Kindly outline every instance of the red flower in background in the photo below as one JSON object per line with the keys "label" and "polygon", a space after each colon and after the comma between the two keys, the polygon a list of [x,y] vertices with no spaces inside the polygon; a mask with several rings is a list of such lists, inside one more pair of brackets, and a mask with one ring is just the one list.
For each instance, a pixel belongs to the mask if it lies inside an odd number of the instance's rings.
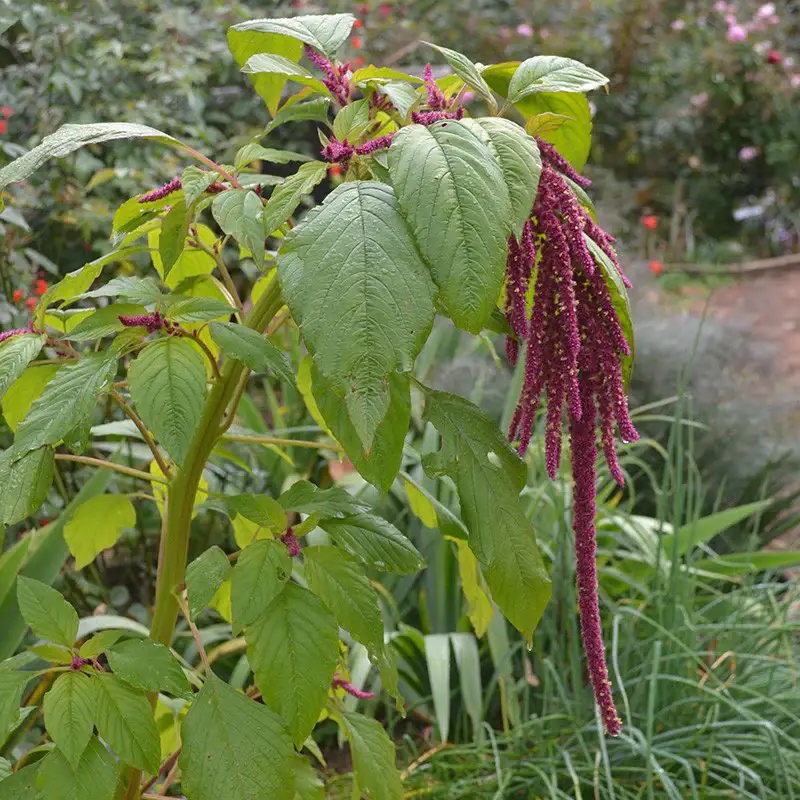
{"label": "red flower in background", "polygon": [[7,119],[12,115],[13,111],[11,107],[4,105],[0,107],[0,113],[5,118],[3,119]]}
{"label": "red flower in background", "polygon": [[656,276],[660,276],[663,272],[663,265],[659,260],[650,261],[649,266],[652,273]]}
{"label": "red flower in background", "polygon": [[336,177],[340,176],[342,171],[340,166],[336,164],[329,167],[329,174]]}
{"label": "red flower in background", "polygon": [[352,42],[352,46],[356,49],[361,49],[363,46],[363,41],[361,37],[357,36],[353,38]]}
{"label": "red flower in background", "polygon": [[30,312],[33,312],[37,305],[38,301],[36,297],[28,297],[25,301],[25,305]]}
{"label": "red flower in background", "polygon": [[767,57],[767,62],[774,65],[782,63],[782,58],[781,54],[777,51],[773,49],[768,52]]}
{"label": "red flower in background", "polygon": [[379,12],[385,17],[390,15],[393,7],[389,4],[385,3],[379,6]]}
{"label": "red flower in background", "polygon": [[6,133],[7,129],[7,122],[4,120],[0,120],[0,134],[2,134]]}
{"label": "red flower in background", "polygon": [[363,57],[359,56],[353,59],[353,65],[359,68],[363,67],[365,63],[365,61]]}
{"label": "red flower in background", "polygon": [[649,230],[655,230],[658,225],[658,217],[651,215],[642,218],[642,223],[645,228]]}
{"label": "red flower in background", "polygon": [[358,12],[364,15],[368,14],[370,10],[369,6],[366,4],[362,4],[357,7]]}
{"label": "red flower in background", "polygon": [[47,291],[48,287],[47,282],[41,279],[38,279],[35,284],[34,291],[36,295],[41,296]]}
{"label": "red flower in background", "polygon": [[356,19],[353,26],[354,28],[359,29],[363,28],[363,21],[359,19]]}
{"label": "red flower in background", "polygon": [[12,297],[13,302],[16,304],[20,303],[23,298],[23,291],[20,289],[18,289],[13,292]]}

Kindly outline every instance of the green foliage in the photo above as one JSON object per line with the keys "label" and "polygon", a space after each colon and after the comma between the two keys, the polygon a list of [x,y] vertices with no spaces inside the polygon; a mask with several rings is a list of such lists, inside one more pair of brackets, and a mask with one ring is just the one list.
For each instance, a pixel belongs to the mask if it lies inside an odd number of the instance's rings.
{"label": "green foliage", "polygon": [[95,693],[95,684],[90,678],[80,672],[72,671],[60,676],[45,696],[43,705],[45,726],[55,744],[74,770],[77,770],[82,756],[92,737],[94,726],[94,706],[98,699]]}

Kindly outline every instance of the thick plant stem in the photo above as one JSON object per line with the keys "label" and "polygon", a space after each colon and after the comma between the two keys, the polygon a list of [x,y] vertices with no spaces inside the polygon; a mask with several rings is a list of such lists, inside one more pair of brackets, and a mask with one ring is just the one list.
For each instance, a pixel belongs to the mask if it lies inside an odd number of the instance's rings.
{"label": "thick plant stem", "polygon": [[[205,465],[220,436],[222,421],[246,367],[240,362],[229,359],[206,400],[201,419],[182,468],[175,472],[168,489],[165,509],[166,519],[160,546],[156,588],[156,599],[150,637],[153,641],[170,646],[180,607],[175,592],[185,581],[190,530],[195,497]],[[245,321],[246,326],[260,332],[264,330],[283,304],[276,278],[259,299]],[[140,797],[141,772],[133,769],[117,793],[117,799],[135,800]]]}

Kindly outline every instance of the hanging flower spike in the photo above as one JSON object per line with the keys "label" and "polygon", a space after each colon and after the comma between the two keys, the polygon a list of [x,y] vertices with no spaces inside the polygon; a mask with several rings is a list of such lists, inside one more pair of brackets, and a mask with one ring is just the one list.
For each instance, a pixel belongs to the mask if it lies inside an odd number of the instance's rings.
{"label": "hanging flower spike", "polygon": [[359,155],[367,155],[379,149],[384,149],[389,148],[392,142],[394,134],[390,133],[370,140],[355,148],[355,153]]}
{"label": "hanging flower spike", "polygon": [[443,93],[436,83],[433,74],[432,68],[429,62],[425,67],[423,76],[427,97],[427,104],[430,109],[435,110],[444,110],[446,106],[446,99]]}
{"label": "hanging flower spike", "polygon": [[[622,377],[622,358],[631,355],[602,271],[595,263],[584,237],[594,240],[622,274],[609,237],[584,210],[563,177],[570,174],[558,160],[543,150],[543,166],[529,233],[524,232],[520,244],[512,237],[508,247],[506,312],[513,331],[519,339],[527,338],[523,386],[509,432],[510,441],[519,436],[520,453],[527,451],[541,395],[546,398],[545,445],[547,473],[555,480],[562,451],[562,418],[565,405],[568,417],[573,480],[573,521],[581,629],[591,682],[606,730],[611,736],[619,733],[621,723],[615,709],[605,660],[597,592],[595,515],[597,435],[612,477],[621,485],[625,482],[615,449],[614,430],[615,423],[623,440],[632,441],[639,437],[629,417]],[[537,262],[536,284],[527,330],[520,324],[516,296],[527,291],[531,275],[522,271],[523,264]]]}
{"label": "hanging flower spike", "polygon": [[30,333],[32,329],[28,328],[26,329],[12,329],[4,332],[0,332],[0,343],[1,343],[13,337],[25,334]]}
{"label": "hanging flower spike", "polygon": [[182,183],[180,177],[176,177],[171,180],[160,187],[152,191],[141,196],[138,201],[140,203],[152,202],[161,199],[182,188]]}
{"label": "hanging flower spike", "polygon": [[172,327],[170,323],[162,317],[158,311],[148,314],[131,316],[119,315],[118,318],[124,327],[143,327],[147,329],[148,333],[152,333],[158,330],[165,329],[169,330]]}
{"label": "hanging flower spike", "polygon": [[542,157],[556,169],[565,175],[583,188],[588,188],[592,181],[580,175],[558,151],[555,146],[545,141],[539,137],[535,137],[537,143]]}
{"label": "hanging flower spike", "polygon": [[332,686],[334,689],[341,688],[347,693],[356,698],[366,700],[374,697],[374,693],[360,690],[348,681],[337,677],[332,682]]}
{"label": "hanging flower spike", "polygon": [[291,527],[287,529],[285,534],[281,536],[281,542],[286,546],[289,556],[293,558],[299,556],[301,550],[299,542],[297,538],[294,534]]}
{"label": "hanging flower spike", "polygon": [[305,54],[312,64],[322,71],[325,76],[322,82],[331,92],[336,98],[340,105],[344,106],[348,103],[350,95],[350,89],[349,82],[346,77],[348,70],[344,68],[337,71],[333,64],[315,50],[309,45],[305,45]]}

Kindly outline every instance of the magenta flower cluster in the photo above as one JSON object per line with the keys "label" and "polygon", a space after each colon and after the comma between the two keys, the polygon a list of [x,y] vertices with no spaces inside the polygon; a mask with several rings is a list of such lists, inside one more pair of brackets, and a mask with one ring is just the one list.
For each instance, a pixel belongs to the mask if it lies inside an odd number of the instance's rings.
{"label": "magenta flower cluster", "polygon": [[124,327],[145,327],[149,334],[159,330],[165,330],[168,332],[173,331],[174,325],[164,318],[158,311],[146,314],[130,316],[119,315],[118,318]]}
{"label": "magenta flower cluster", "polygon": [[[154,190],[141,196],[138,201],[140,203],[152,202],[163,198],[181,189],[182,187],[182,181],[178,176]],[[205,193],[216,194],[227,189],[225,185],[219,181],[215,181],[205,189]]]}
{"label": "magenta flower cluster", "polygon": [[33,329],[29,328],[27,329],[12,329],[4,332],[0,332],[0,343],[1,343],[15,336],[31,333]]}
{"label": "magenta flower cluster", "polygon": [[286,546],[289,556],[293,558],[298,557],[301,551],[299,542],[296,536],[295,536],[291,527],[289,527],[285,533],[280,537],[282,543]]}
{"label": "magenta flower cluster", "polygon": [[[625,479],[617,458],[614,437],[615,424],[624,440],[633,441],[639,437],[629,417],[622,376],[622,360],[631,354],[602,271],[597,267],[589,246],[599,247],[626,283],[610,237],[596,223],[579,202],[567,179],[582,187],[589,185],[551,145],[539,140],[543,165],[536,201],[518,242],[512,234],[509,243],[506,273],[506,315],[513,334],[506,347],[510,362],[515,363],[524,342],[526,359],[523,386],[508,434],[511,441],[518,438],[521,455],[528,447],[541,397],[545,396],[545,458],[548,475],[555,480],[562,454],[562,415],[567,408],[573,481],[573,516],[581,628],[592,686],[608,734],[617,735],[621,725],[613,702],[604,654],[599,612],[595,558],[596,431],[599,427],[601,446],[611,474],[620,485]],[[535,272],[532,303],[527,299]]]}
{"label": "magenta flower cluster", "polygon": [[353,155],[368,155],[379,149],[385,149],[390,146],[393,138],[393,132],[375,138],[355,147],[349,144],[346,139],[341,141],[333,137],[321,152],[322,157],[329,163],[337,163],[346,169]]}
{"label": "magenta flower cluster", "polygon": [[338,69],[328,60],[309,45],[305,45],[305,53],[307,57],[324,75],[322,82],[336,98],[339,103],[343,106],[347,104],[351,93],[351,89],[347,75],[349,71],[346,65]]}

